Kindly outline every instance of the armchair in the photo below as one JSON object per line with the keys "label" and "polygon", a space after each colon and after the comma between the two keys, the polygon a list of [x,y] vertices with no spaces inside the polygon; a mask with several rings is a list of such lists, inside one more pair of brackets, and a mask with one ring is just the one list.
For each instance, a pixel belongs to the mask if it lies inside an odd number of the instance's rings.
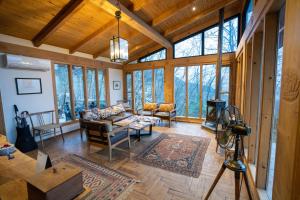
{"label": "armchair", "polygon": [[137,112],[138,115],[151,116],[153,116],[156,111],[157,113],[158,109],[158,104],[156,103],[146,103],[144,104],[142,109],[138,109]]}
{"label": "armchair", "polygon": [[169,128],[171,127],[171,123],[172,121],[176,121],[176,104],[172,104],[164,103],[162,104],[160,104],[158,109],[157,110],[154,114],[155,117],[158,117],[162,120],[168,120],[169,122]]}
{"label": "armchair", "polygon": [[112,126],[110,121],[103,120],[99,121],[90,120],[90,121],[82,119],[79,120],[80,124],[80,131],[82,134],[83,130],[85,130],[87,138],[88,146],[88,150],[90,149],[90,145],[100,146],[107,145],[109,149],[109,161],[111,161],[112,157],[112,150],[115,149],[123,151],[127,151],[126,150],[118,148],[117,146],[122,143],[128,141],[128,146],[130,149],[130,136],[128,126],[121,127],[117,126]]}

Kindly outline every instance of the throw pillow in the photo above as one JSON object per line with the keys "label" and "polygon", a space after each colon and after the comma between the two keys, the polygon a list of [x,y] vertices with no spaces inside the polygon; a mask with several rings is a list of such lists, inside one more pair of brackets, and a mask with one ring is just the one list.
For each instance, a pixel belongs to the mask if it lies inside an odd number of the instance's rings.
{"label": "throw pillow", "polygon": [[157,108],[157,104],[155,103],[145,103],[144,106],[144,110],[147,111],[151,111]]}
{"label": "throw pillow", "polygon": [[174,109],[174,105],[172,104],[160,104],[159,109],[160,112],[169,112],[173,110]]}
{"label": "throw pillow", "polygon": [[83,114],[83,119],[86,120],[90,121],[91,120],[97,120],[98,119],[98,115],[94,114],[91,110],[85,110]]}
{"label": "throw pillow", "polygon": [[124,109],[123,104],[117,104],[119,105],[112,106],[112,113],[113,115],[117,115],[122,112],[125,112],[125,107]]}
{"label": "throw pillow", "polygon": [[112,114],[112,110],[109,106],[108,108],[102,109],[100,109],[99,114],[99,118],[101,119],[105,119],[111,116]]}

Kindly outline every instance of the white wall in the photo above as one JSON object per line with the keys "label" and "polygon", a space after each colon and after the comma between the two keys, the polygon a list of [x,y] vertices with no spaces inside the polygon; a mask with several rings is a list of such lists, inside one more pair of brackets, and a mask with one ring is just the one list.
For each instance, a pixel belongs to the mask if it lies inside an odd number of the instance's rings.
{"label": "white wall", "polygon": [[[0,89],[2,97],[2,101],[6,131],[6,135],[10,143],[14,143],[16,139],[16,123],[14,119],[15,115],[13,106],[15,103],[18,107],[20,112],[22,111],[37,112],[52,110],[54,110],[54,100],[52,82],[51,71],[45,72],[37,71],[19,70],[2,68],[3,64],[0,63]],[[22,95],[17,95],[16,89],[15,78],[41,78],[42,84],[42,94]],[[78,124],[73,125],[64,127],[63,131],[66,132],[80,128]]]}
{"label": "white wall", "polygon": [[[113,69],[109,68],[109,79],[110,97],[110,103],[111,105],[115,105],[118,100],[123,100],[123,70],[119,69]],[[121,86],[120,90],[113,90],[113,81],[120,81],[121,85]]]}

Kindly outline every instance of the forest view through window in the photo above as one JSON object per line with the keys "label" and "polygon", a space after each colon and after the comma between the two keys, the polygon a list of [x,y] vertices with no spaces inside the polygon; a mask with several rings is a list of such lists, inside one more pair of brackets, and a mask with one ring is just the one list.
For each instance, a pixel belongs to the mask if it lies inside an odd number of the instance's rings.
{"label": "forest view through window", "polygon": [[73,65],[72,68],[73,87],[74,95],[75,116],[78,120],[79,116],[79,112],[83,111],[85,109],[84,90],[83,72],[83,68],[81,66],[77,66]]}
{"label": "forest view through window", "polygon": [[[217,24],[215,26],[193,35],[185,39],[179,41],[174,44],[174,57],[177,58],[197,56],[204,55],[213,54],[217,54],[218,44],[218,40],[219,28]],[[223,36],[222,53],[235,52],[238,44],[239,22],[239,17],[234,17],[229,19],[224,22],[223,31]]]}
{"label": "forest view through window", "polygon": [[146,62],[153,61],[162,60],[166,59],[166,49],[160,49],[162,50],[158,50],[158,51],[144,57],[139,60],[141,62]]}
{"label": "forest view through window", "polygon": [[61,123],[66,122],[72,120],[71,100],[70,93],[69,74],[68,65],[62,64],[56,64],[54,65],[55,69],[55,77],[56,91],[57,103],[57,107],[59,122]]}

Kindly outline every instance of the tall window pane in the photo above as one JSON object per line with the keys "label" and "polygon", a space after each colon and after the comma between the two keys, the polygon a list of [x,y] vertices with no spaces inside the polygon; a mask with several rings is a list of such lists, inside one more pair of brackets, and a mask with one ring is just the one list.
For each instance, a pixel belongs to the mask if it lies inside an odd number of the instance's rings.
{"label": "tall window pane", "polygon": [[161,49],[163,50],[160,50],[157,52],[151,54],[140,59],[140,62],[147,62],[151,61],[162,60],[166,59],[166,49]]}
{"label": "tall window pane", "polygon": [[96,108],[97,106],[96,89],[96,70],[94,69],[87,69],[87,84],[88,100],[88,107],[89,109]]}
{"label": "tall window pane", "polygon": [[68,65],[60,64],[55,64],[55,75],[56,89],[57,105],[59,120],[60,123],[72,120],[72,115],[70,99],[70,93],[69,80],[68,69]]}
{"label": "tall window pane", "polygon": [[152,70],[145,70],[143,71],[144,79],[144,101],[147,102],[153,102],[152,95]]}
{"label": "tall window pane", "polygon": [[206,117],[207,100],[215,99],[216,80],[216,66],[214,65],[203,65],[202,70],[202,117]]}
{"label": "tall window pane", "polygon": [[134,71],[134,100],[135,106],[134,104],[134,109],[137,110],[142,108],[142,71]]}
{"label": "tall window pane", "polygon": [[248,1],[245,11],[246,12],[245,15],[245,22],[246,26],[248,25],[252,16],[253,10],[253,0],[248,0]]}
{"label": "tall window pane", "polygon": [[99,98],[100,108],[105,108],[106,106],[106,95],[105,82],[104,71],[102,70],[98,70],[98,76],[99,92]]}
{"label": "tall window pane", "polygon": [[82,67],[73,65],[72,68],[73,89],[74,93],[74,100],[75,112],[75,116],[78,120],[79,116],[79,112],[83,111],[85,109],[84,90],[83,71]]}
{"label": "tall window pane", "polygon": [[155,78],[154,76],[155,80],[155,97],[156,103],[163,103],[164,101],[164,69],[162,68],[158,69],[156,69],[154,70]]}
{"label": "tall window pane", "polygon": [[223,33],[223,37],[222,50],[223,53],[232,52],[236,51],[236,50],[238,43],[238,17],[236,17],[224,23]]}
{"label": "tall window pane", "polygon": [[192,67],[188,67],[188,116],[191,117],[195,117],[195,118],[199,117],[200,105],[199,100],[200,102],[200,66],[190,66]]}
{"label": "tall window pane", "polygon": [[126,74],[126,83],[127,95],[127,99],[128,101],[130,106],[132,106],[132,74]]}
{"label": "tall window pane", "polygon": [[204,54],[215,54],[217,53],[218,45],[218,33],[219,29],[217,26],[205,31],[204,34]]}
{"label": "tall window pane", "polygon": [[185,67],[175,67],[174,72],[174,80],[175,96],[175,100],[177,112],[178,117],[179,116],[186,116],[186,72]]}
{"label": "tall window pane", "polygon": [[175,58],[186,57],[194,56],[198,56],[202,54],[202,33],[199,33],[199,34],[179,42],[174,45]]}
{"label": "tall window pane", "polygon": [[221,78],[220,82],[221,80],[220,91],[220,99],[224,101],[226,101],[226,105],[228,105],[229,101],[229,93],[230,87],[229,83],[230,77],[230,67],[226,66],[223,66],[221,69]]}

